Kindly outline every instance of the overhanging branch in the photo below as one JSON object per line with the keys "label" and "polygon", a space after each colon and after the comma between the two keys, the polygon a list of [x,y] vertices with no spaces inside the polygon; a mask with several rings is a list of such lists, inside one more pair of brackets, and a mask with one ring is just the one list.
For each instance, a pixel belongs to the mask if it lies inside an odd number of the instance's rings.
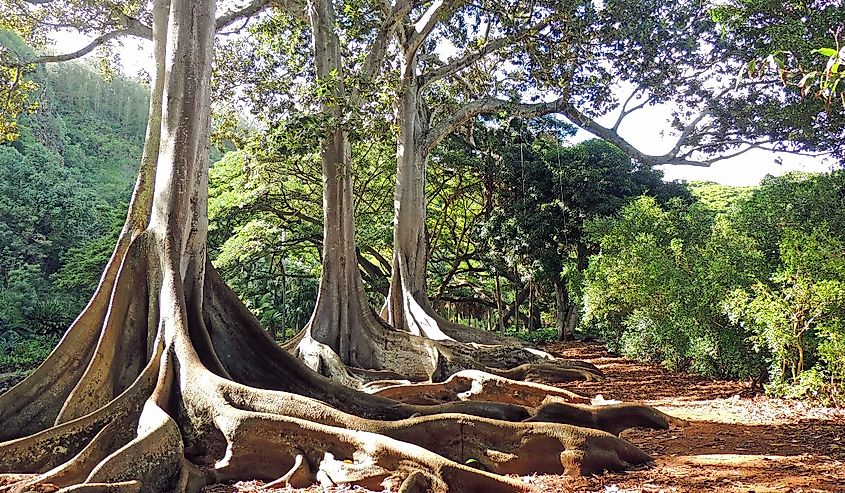
{"label": "overhanging branch", "polygon": [[[215,22],[215,31],[219,32],[234,23],[241,21],[245,21],[267,7],[271,4],[271,0],[253,0],[239,9],[233,10],[217,18]],[[285,0],[281,1],[273,2],[274,6],[278,6],[287,13],[295,17],[300,18],[304,15],[304,4],[295,0]]]}
{"label": "overhanging branch", "polygon": [[70,53],[55,55],[42,55],[23,63],[26,64],[32,63],[39,64],[62,62],[76,59],[84,56],[88,54],[98,47],[114,39],[129,36],[134,36],[152,40],[152,31],[148,26],[139,25],[109,32],[97,37],[84,47],[74,52]]}
{"label": "overhanging branch", "polygon": [[730,145],[743,146],[738,151],[706,160],[689,159],[690,155],[701,147],[695,148],[683,154],[679,153],[692,134],[695,126],[706,114],[706,110],[697,116],[684,130],[672,150],[666,154],[654,155],[644,153],[618,134],[614,129],[603,126],[579,110],[564,97],[549,102],[539,103],[520,103],[491,97],[487,97],[468,103],[453,113],[452,117],[432,128],[423,144],[423,151],[428,153],[441,141],[462,125],[478,115],[505,112],[513,117],[532,118],[550,114],[560,114],[577,126],[615,145],[631,158],[646,165],[684,165],[706,167],[716,162],[743,154],[754,148],[765,148],[766,141],[734,141],[722,142]]}

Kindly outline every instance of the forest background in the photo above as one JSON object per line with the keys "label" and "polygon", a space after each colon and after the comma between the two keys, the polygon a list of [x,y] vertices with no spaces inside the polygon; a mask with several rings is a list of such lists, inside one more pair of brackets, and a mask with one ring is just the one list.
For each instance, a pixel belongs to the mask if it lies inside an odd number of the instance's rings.
{"label": "forest background", "polygon": [[[841,171],[768,177],[757,187],[730,187],[709,183],[664,183],[661,172],[635,161],[609,143],[597,139],[572,144],[573,128],[552,117],[525,119],[497,115],[477,118],[434,148],[426,175],[428,293],[437,311],[466,325],[538,341],[589,335],[599,338],[621,354],[713,377],[754,379],[776,394],[842,403],[845,371],[845,176]],[[28,78],[38,88],[35,106],[23,113],[0,149],[0,370],[14,381],[43,359],[91,295],[119,232],[143,144],[149,90],[143,83],[113,74],[105,78],[93,65],[66,63],[39,69]],[[212,151],[209,206],[211,256],[221,275],[278,341],[286,340],[307,323],[313,310],[320,274],[322,230],[320,165],[307,121],[275,121],[272,128],[248,128],[232,114],[223,112],[216,119],[218,147]],[[359,267],[373,308],[382,306],[389,289],[396,154],[390,131],[356,136],[353,171]],[[20,41],[6,36],[4,43],[14,45]]]}

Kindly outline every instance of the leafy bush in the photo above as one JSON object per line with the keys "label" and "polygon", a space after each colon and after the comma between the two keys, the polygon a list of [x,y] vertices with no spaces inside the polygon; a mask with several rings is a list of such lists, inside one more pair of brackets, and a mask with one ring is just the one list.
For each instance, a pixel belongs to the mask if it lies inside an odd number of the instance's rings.
{"label": "leafy bush", "polygon": [[64,333],[73,320],[73,317],[76,311],[60,301],[55,299],[47,299],[38,301],[26,311],[25,316],[26,322],[31,332],[41,335],[57,337]]}
{"label": "leafy bush", "polygon": [[13,341],[9,342],[0,341],[0,373],[9,373],[29,370],[34,368],[43,362],[58,342],[58,338],[47,336],[33,336],[35,337],[17,338]]}
{"label": "leafy bush", "polygon": [[514,337],[533,343],[540,344],[553,342],[558,340],[557,328],[541,328],[530,331],[512,331],[506,332],[506,335]]}
{"label": "leafy bush", "polygon": [[727,293],[750,282],[759,268],[759,256],[749,244],[750,240],[701,204],[688,204],[675,200],[663,206],[650,197],[641,197],[623,208],[618,216],[593,221],[586,226],[590,237],[600,248],[600,253],[592,257],[585,275],[583,324],[585,329],[605,339],[611,349],[640,360],[660,362],[670,369],[689,370],[712,377],[745,377],[760,373],[760,356],[754,353],[744,328],[730,321],[721,310],[721,301]]}
{"label": "leafy bush", "polygon": [[668,368],[689,370],[708,376],[768,379],[767,391],[780,396],[810,398],[842,403],[845,372],[845,224],[841,212],[845,206],[845,172],[816,175],[795,174],[765,179],[760,187],[748,193],[719,194],[718,200],[689,205],[672,201],[664,207],[646,196],[633,201],[613,217],[592,221],[587,228],[591,240],[600,247],[600,253],[592,258],[584,282],[584,328],[606,339],[611,349],[641,360],[662,362]]}
{"label": "leafy bush", "polygon": [[726,300],[725,307],[734,319],[748,325],[753,332],[752,342],[770,355],[771,392],[781,395],[817,396],[821,391],[836,395],[845,377],[845,357],[843,353],[845,337],[845,260],[842,256],[845,243],[820,227],[809,234],[787,229],[780,243],[781,266],[770,278],[768,282],[760,281],[746,290],[737,290]]}

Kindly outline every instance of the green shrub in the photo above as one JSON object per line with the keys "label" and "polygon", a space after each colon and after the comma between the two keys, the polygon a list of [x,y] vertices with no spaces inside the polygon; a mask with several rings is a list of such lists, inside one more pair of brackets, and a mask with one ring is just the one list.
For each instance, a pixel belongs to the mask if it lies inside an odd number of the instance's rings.
{"label": "green shrub", "polygon": [[524,340],[533,343],[538,344],[554,342],[558,340],[557,330],[554,328],[541,328],[530,331],[512,331],[506,332],[506,335]]}
{"label": "green shrub", "polygon": [[55,299],[39,300],[26,310],[25,317],[26,323],[31,332],[42,335],[57,337],[63,334],[67,329],[73,320],[73,316],[76,312],[73,307],[69,307],[60,301]]}
{"label": "green shrub", "polygon": [[609,348],[631,358],[660,363],[671,370],[688,370],[711,377],[741,377],[758,373],[760,358],[754,354],[747,331],[722,313],[721,302],[726,293],[749,282],[758,269],[759,257],[747,237],[734,230],[728,222],[702,206],[673,201],[664,207],[650,197],[641,197],[622,209],[618,216],[594,221],[587,226],[591,237],[602,252],[593,257],[585,274],[583,327],[606,341]]}
{"label": "green shrub", "polygon": [[32,337],[20,338],[8,343],[0,342],[0,373],[9,373],[30,370],[34,368],[43,362],[58,342],[57,338],[49,336],[36,336]]}

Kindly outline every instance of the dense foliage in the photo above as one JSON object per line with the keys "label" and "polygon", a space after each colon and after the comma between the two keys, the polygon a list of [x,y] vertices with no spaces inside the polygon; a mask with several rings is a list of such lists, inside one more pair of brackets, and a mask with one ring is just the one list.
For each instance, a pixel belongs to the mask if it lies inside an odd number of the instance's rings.
{"label": "dense foliage", "polygon": [[600,246],[601,252],[590,260],[585,287],[583,327],[604,337],[611,347],[629,356],[661,362],[674,369],[689,369],[714,377],[752,377],[770,382],[769,390],[785,395],[811,395],[842,401],[845,328],[845,272],[843,258],[845,231],[840,213],[845,203],[845,173],[821,175],[790,174],[779,178],[769,177],[752,193],[737,193],[727,208],[714,199],[714,187],[708,185],[711,208],[704,201],[688,204],[673,200],[664,206],[645,196],[624,207],[618,216],[595,220],[588,225],[589,236]]}
{"label": "dense foliage", "polygon": [[100,74],[83,65],[70,64],[54,66],[33,74],[33,84],[40,88],[37,112],[21,117],[16,125],[17,139],[0,145],[0,345],[3,349],[0,372],[15,370],[40,359],[88,300],[114,244],[122,220],[141,152],[148,102],[147,89],[137,83],[120,78],[105,82]]}
{"label": "dense foliage", "polygon": [[648,166],[638,165],[616,147],[604,141],[594,139],[566,147],[548,134],[533,135],[529,132],[520,132],[513,143],[498,146],[497,152],[501,154],[494,192],[494,206],[481,226],[482,236],[487,246],[488,256],[494,263],[507,265],[516,272],[523,271],[530,287],[554,294],[555,317],[559,339],[571,337],[578,320],[578,307],[580,299],[581,273],[586,266],[589,246],[583,237],[583,226],[590,218],[614,213],[633,197],[649,194],[663,197],[680,191],[662,182],[662,174]]}

